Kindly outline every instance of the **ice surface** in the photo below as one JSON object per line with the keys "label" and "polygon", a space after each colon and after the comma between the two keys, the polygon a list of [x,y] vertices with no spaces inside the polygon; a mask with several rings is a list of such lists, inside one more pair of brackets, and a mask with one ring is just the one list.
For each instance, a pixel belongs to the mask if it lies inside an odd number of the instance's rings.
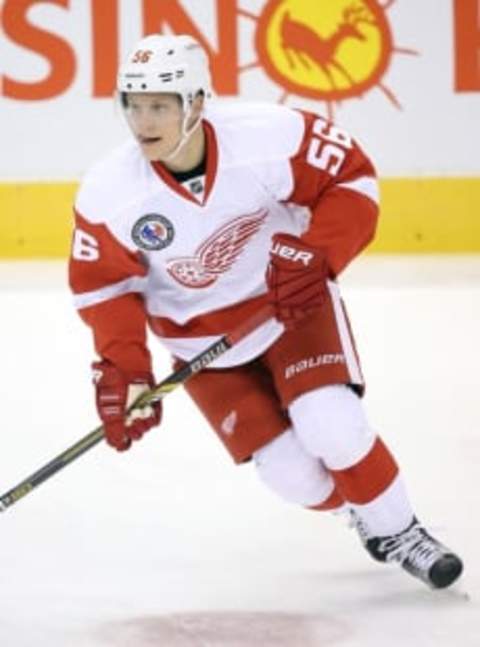
{"label": "ice surface", "polygon": [[[480,643],[480,505],[479,343],[480,301],[480,257],[366,258],[347,271],[343,285],[368,384],[366,403],[371,421],[393,449],[406,475],[409,491],[420,518],[465,559],[466,572],[460,583],[447,592],[432,592],[396,568],[372,563],[344,522],[329,515],[305,511],[284,503],[262,487],[250,467],[234,467],[184,393],[178,390],[165,400],[165,422],[126,455],[117,455],[101,443],[0,516],[0,646],[5,647],[313,647],[339,645],[346,647],[478,647]],[[6,491],[97,426],[90,385],[89,364],[92,355],[89,334],[74,313],[67,288],[64,263],[4,263],[0,265],[1,326],[0,345],[1,444],[0,455],[0,492]],[[167,355],[155,345],[155,362],[159,378],[171,371]]]}

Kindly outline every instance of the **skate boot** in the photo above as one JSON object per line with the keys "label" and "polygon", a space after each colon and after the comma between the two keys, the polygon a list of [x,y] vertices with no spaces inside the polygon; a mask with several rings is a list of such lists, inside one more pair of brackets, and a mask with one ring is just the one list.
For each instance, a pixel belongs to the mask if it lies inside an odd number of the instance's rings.
{"label": "skate boot", "polygon": [[458,556],[431,536],[419,523],[415,517],[407,529],[395,535],[383,537],[371,537],[366,526],[355,513],[351,511],[354,525],[366,549],[375,560],[382,562],[398,562],[404,570],[423,581],[432,588],[437,589],[446,588],[455,582],[463,571],[463,563]]}

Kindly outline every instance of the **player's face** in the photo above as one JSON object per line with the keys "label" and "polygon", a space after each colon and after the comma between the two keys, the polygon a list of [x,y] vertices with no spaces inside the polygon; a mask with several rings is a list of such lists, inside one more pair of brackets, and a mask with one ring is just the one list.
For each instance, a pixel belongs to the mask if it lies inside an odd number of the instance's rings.
{"label": "player's face", "polygon": [[184,113],[178,95],[163,93],[128,93],[126,115],[129,126],[140,145],[145,156],[151,161],[160,161],[167,158],[177,145],[181,136]]}

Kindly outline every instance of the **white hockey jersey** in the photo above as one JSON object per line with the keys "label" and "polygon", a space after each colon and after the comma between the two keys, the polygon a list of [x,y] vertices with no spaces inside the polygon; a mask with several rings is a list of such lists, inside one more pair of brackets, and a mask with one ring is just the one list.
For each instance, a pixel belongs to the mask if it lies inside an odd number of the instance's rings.
{"label": "white hockey jersey", "polygon": [[[81,317],[92,327],[98,354],[127,370],[149,370],[150,356],[146,344],[147,321],[173,355],[188,360],[253,313],[266,299],[265,275],[273,233],[290,232],[325,250],[333,277],[372,239],[376,224],[378,195],[373,165],[349,135],[321,117],[273,104],[212,103],[203,116],[207,155],[206,176],[180,185],[160,163],[149,163],[134,140],[127,142],[91,169],[81,185],[75,204],[76,222],[70,264],[70,282]],[[245,363],[262,353],[283,332],[283,327],[272,319],[215,362],[216,367]]]}

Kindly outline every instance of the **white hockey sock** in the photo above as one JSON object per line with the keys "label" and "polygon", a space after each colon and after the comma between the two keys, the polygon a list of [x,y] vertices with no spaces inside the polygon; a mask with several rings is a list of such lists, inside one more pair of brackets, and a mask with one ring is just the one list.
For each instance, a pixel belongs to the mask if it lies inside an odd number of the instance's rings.
{"label": "white hockey sock", "polygon": [[376,537],[389,536],[400,532],[407,528],[413,519],[414,513],[410,503],[402,477],[399,473],[390,485],[377,498],[370,502],[362,505],[356,504],[349,504],[366,526],[368,535],[372,537]]}

